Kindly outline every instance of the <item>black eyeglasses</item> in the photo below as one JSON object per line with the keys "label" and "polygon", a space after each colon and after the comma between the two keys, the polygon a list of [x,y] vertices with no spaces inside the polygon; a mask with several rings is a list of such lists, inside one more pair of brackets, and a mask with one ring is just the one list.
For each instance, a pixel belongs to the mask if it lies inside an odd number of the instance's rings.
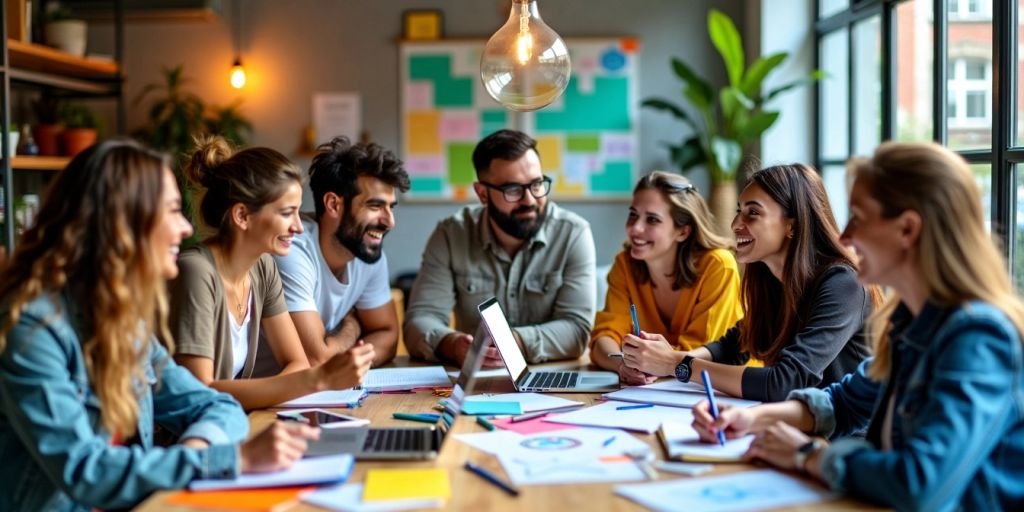
{"label": "black eyeglasses", "polygon": [[552,181],[550,177],[545,176],[540,179],[534,181],[527,184],[512,183],[499,186],[482,181],[479,182],[488,188],[501,191],[506,202],[519,202],[523,197],[528,189],[531,195],[537,199],[547,196],[550,192]]}

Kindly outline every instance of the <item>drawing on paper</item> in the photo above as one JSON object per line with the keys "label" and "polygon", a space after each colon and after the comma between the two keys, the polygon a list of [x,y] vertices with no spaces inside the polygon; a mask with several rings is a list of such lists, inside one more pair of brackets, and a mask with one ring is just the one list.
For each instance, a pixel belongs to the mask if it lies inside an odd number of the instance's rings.
{"label": "drawing on paper", "polygon": [[547,436],[543,437],[535,437],[523,441],[519,444],[527,449],[544,451],[567,450],[581,446],[582,442],[576,439],[572,438],[557,436]]}

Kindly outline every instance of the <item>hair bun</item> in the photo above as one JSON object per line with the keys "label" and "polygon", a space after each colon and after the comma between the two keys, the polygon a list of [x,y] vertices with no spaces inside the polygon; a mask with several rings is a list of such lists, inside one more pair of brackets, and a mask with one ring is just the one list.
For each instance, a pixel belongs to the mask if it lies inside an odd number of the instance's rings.
{"label": "hair bun", "polygon": [[234,151],[228,142],[222,136],[207,136],[196,139],[196,145],[184,169],[185,177],[194,184],[198,184],[210,189],[212,183],[217,179],[215,170],[233,155]]}

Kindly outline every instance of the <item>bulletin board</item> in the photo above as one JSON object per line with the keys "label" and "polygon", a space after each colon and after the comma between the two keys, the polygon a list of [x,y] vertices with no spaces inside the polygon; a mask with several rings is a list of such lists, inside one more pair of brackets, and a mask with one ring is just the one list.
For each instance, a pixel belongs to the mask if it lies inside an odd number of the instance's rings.
{"label": "bulletin board", "polygon": [[400,47],[401,153],[412,183],[408,198],[430,200],[465,200],[471,197],[475,173],[471,160],[472,150],[481,138],[501,128],[519,128],[537,139],[544,173],[554,178],[553,197],[561,199],[578,200],[628,197],[632,190],[637,164],[637,69],[639,46],[634,38],[566,39],[572,61],[573,72],[565,93],[552,104],[538,111],[523,115],[505,109],[486,93],[479,76],[480,56],[486,40],[468,40],[425,42],[403,42]]}

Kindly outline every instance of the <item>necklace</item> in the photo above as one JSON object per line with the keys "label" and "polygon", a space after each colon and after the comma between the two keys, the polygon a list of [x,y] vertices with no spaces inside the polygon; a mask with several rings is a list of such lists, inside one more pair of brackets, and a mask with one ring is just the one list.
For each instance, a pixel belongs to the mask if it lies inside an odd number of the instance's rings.
{"label": "necklace", "polygon": [[249,295],[246,291],[247,285],[247,279],[243,278],[241,285],[235,291],[235,295],[237,314],[237,319],[240,323],[243,318],[243,314],[245,310],[245,298]]}

